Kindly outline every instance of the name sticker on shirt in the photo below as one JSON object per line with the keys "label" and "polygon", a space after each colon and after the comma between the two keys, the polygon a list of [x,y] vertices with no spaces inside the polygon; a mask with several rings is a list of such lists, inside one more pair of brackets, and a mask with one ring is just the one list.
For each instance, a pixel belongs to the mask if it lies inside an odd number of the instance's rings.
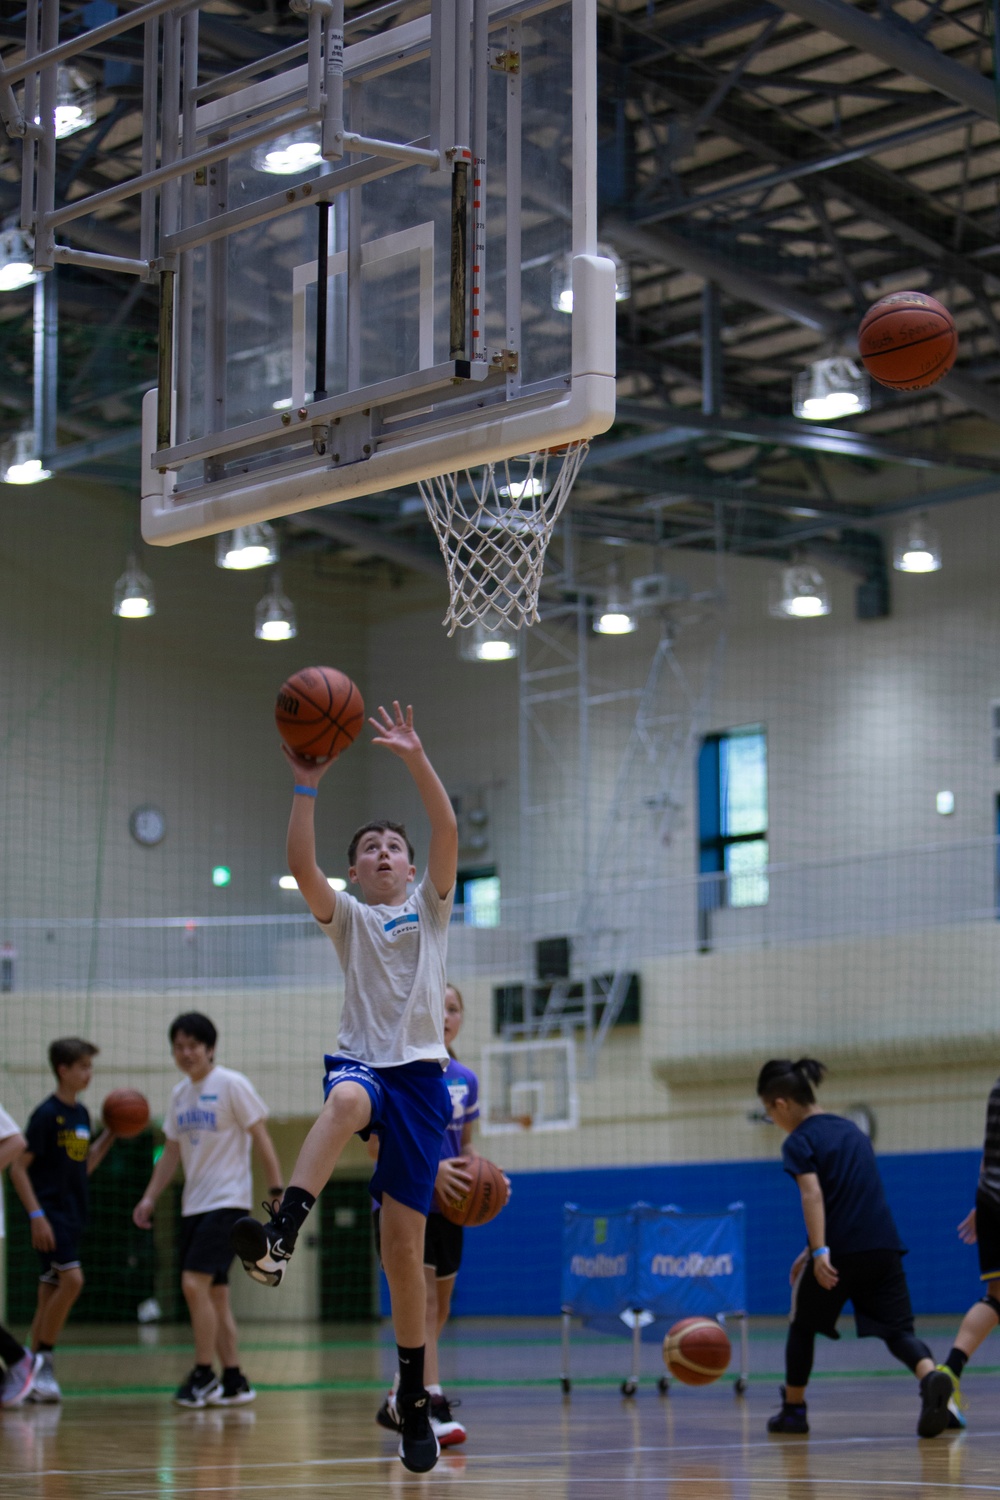
{"label": "name sticker on shirt", "polygon": [[411,932],[415,932],[419,924],[419,915],[415,912],[392,919],[384,924],[384,932],[394,938]]}

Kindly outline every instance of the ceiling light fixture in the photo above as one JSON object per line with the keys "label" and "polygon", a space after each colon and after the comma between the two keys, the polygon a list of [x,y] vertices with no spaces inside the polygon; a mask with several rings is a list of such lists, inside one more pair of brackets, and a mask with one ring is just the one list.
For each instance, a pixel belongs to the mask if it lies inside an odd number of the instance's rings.
{"label": "ceiling light fixture", "polygon": [[0,292],[17,290],[38,281],[41,273],[34,269],[33,243],[23,231],[16,227],[11,227],[0,232]]}
{"label": "ceiling light fixture", "polygon": [[929,525],[925,515],[921,514],[910,519],[896,531],[894,541],[893,564],[897,570],[910,573],[928,573],[941,569],[941,558],[939,538],[936,529]]}
{"label": "ceiling light fixture", "polygon": [[232,532],[218,534],[216,541],[216,563],[220,568],[244,571],[266,566],[277,561],[279,554],[278,540],[273,528],[268,522],[261,522],[239,527]]}
{"label": "ceiling light fixture", "polygon": [[773,616],[781,618],[811,618],[829,614],[831,610],[829,595],[825,581],[818,570],[810,566],[799,564],[782,569],[772,593],[769,611]]}
{"label": "ceiling light fixture", "polygon": [[273,175],[292,175],[304,172],[319,164],[322,158],[321,147],[315,131],[307,127],[279,136],[274,140],[253,150],[251,160],[254,169]]}
{"label": "ceiling light fixture", "polygon": [[134,554],[129,554],[125,572],[117,580],[114,588],[113,613],[122,618],[137,619],[152,616],[155,612],[155,596],[151,581],[139,568]]}
{"label": "ceiling light fixture", "polygon": [[291,602],[281,591],[280,575],[275,569],[270,588],[257,604],[255,612],[255,638],[277,643],[292,639],[297,635],[297,625],[295,611]]}
{"label": "ceiling light fixture", "polygon": [[613,564],[610,570],[610,580],[606,598],[600,614],[595,618],[593,628],[596,633],[604,635],[623,635],[635,632],[638,624],[637,615],[625,604],[620,591],[617,569]]}
{"label": "ceiling light fixture", "polygon": [[33,430],[22,430],[3,445],[0,460],[0,482],[23,485],[38,483],[51,477],[52,471],[44,467],[36,445],[35,436]]}
{"label": "ceiling light fixture", "polygon": [[795,377],[793,389],[793,411],[795,416],[815,421],[832,420],[867,411],[871,404],[869,376],[846,356],[816,360]]}
{"label": "ceiling light fixture", "polygon": [[94,85],[80,70],[68,66],[58,67],[55,113],[54,121],[56,139],[63,139],[93,124],[96,118],[96,93]]}
{"label": "ceiling light fixture", "polygon": [[515,659],[519,653],[518,633],[502,619],[493,629],[484,621],[477,621],[462,632],[458,643],[459,655],[462,660],[474,662],[495,662]]}
{"label": "ceiling light fixture", "polygon": [[[551,304],[556,311],[571,314],[573,310],[572,253],[557,258],[553,263],[551,277]],[[627,301],[631,294],[631,280],[629,266],[609,244],[601,243],[596,246],[596,254],[614,262],[616,287],[615,302]]]}

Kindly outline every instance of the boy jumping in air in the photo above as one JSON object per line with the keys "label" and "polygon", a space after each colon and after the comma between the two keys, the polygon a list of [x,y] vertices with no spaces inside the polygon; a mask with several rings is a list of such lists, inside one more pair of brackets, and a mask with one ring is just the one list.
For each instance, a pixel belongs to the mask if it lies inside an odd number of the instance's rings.
{"label": "boy jumping in air", "polygon": [[816,1334],[837,1339],[836,1323],[847,1300],[853,1303],[858,1335],[882,1337],[892,1355],[910,1368],[920,1382],[921,1409],[916,1432],[923,1438],[935,1437],[949,1424],[948,1404],[953,1392],[951,1376],[937,1367],[929,1348],[916,1338],[909,1293],[901,1261],[905,1250],[888,1205],[870,1141],[853,1123],[819,1108],[813,1089],[827,1072],[822,1063],[805,1058],[798,1061],[773,1060],[764,1065],[757,1080],[757,1093],[771,1120],[787,1135],[781,1151],[785,1171],[795,1178],[800,1191],[808,1242],[791,1267],[792,1309],[786,1348],[786,1376],[781,1409],[766,1423],[769,1433],[809,1433],[805,1391],[812,1367]]}
{"label": "boy jumping in air", "polygon": [[247,1216],[233,1227],[233,1246],[251,1277],[273,1287],[280,1283],[300,1230],[352,1134],[379,1137],[379,1155],[370,1190],[381,1206],[381,1253],[389,1285],[400,1376],[395,1403],[401,1434],[399,1453],[405,1467],[415,1473],[433,1469],[439,1453],[424,1378],[425,1313],[424,1237],[446,1127],[452,1119],[452,1101],[443,1077],[449,1059],[444,1040],[445,968],[448,930],[457,869],[458,832],[453,807],[414,730],[412,708],[393,703],[393,716],[380,706],[373,743],[384,746],[404,762],[419,792],[431,829],[427,870],[409,897],[406,888],[415,879],[414,852],[403,826],[385,820],[366,824],[352,838],[348,852],[350,880],[360,887],[364,903],[345,893],[334,894],[316,859],[314,813],[318,785],[331,766],[301,759],[282,746],[296,778],[287,842],[288,866],[314,916],[334,944],[345,975],[345,996],[336,1055],[325,1057],[325,1105],[304,1142],[281,1203],[266,1226]]}

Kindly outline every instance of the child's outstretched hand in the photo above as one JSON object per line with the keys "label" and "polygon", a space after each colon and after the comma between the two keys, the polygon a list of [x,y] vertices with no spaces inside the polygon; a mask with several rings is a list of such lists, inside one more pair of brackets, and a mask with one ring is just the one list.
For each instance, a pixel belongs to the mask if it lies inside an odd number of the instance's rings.
{"label": "child's outstretched hand", "polygon": [[390,716],[384,707],[380,705],[378,712],[382,719],[370,717],[369,722],[377,732],[371,743],[383,745],[404,759],[422,751],[422,744],[413,727],[413,708],[409,704],[404,718],[399,702],[393,700],[394,718]]}

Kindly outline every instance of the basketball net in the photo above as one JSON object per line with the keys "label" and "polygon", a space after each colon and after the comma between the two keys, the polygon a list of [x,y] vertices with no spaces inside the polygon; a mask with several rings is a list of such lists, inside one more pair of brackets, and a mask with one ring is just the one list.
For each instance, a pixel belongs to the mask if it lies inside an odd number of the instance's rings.
{"label": "basketball net", "polygon": [[538,595],[551,534],[590,446],[584,440],[557,450],[548,449],[419,481],[419,489],[445,561],[451,602],[443,622],[451,636],[457,627],[467,628],[479,622],[492,632],[506,624],[516,630],[538,622]]}

